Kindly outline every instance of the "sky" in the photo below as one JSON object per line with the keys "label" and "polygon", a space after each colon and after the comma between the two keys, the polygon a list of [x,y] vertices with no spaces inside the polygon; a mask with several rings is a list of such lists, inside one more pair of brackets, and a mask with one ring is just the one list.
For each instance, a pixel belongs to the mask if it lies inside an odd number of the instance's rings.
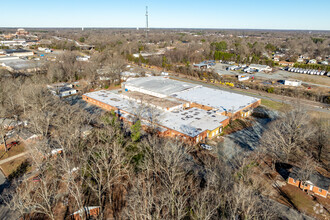
{"label": "sky", "polygon": [[0,27],[94,27],[145,27],[145,7],[149,6],[149,27],[154,28],[208,28],[231,29],[284,29],[307,30],[330,30],[330,0],[279,0],[275,1],[271,0],[203,0],[119,0],[115,1],[111,0],[27,0],[0,0]]}

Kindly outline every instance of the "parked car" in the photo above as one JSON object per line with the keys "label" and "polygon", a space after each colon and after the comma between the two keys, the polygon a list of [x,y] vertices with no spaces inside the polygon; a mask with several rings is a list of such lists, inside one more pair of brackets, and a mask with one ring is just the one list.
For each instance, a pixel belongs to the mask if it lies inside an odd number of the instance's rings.
{"label": "parked car", "polygon": [[7,145],[8,147],[12,147],[18,145],[19,143],[19,141],[14,141],[12,142]]}
{"label": "parked car", "polygon": [[41,177],[42,176],[38,175],[32,178],[33,183],[34,182],[39,182],[41,179]]}
{"label": "parked car", "polygon": [[212,150],[213,149],[212,146],[204,144],[200,144],[201,147],[206,150]]}

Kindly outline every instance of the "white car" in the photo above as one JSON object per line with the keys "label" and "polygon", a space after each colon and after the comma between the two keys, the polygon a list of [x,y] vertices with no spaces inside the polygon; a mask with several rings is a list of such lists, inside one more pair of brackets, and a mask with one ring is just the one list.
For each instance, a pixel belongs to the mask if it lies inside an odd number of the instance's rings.
{"label": "white car", "polygon": [[212,146],[204,144],[200,144],[201,147],[206,150],[212,150],[213,149]]}

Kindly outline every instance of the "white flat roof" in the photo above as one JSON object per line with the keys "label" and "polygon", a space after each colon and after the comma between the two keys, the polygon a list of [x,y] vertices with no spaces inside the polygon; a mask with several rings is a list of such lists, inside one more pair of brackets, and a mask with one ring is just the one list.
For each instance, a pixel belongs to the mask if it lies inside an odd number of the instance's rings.
{"label": "white flat roof", "polygon": [[[216,111],[206,111],[201,109],[193,108],[188,110],[184,110],[169,112],[164,111],[146,106],[130,100],[124,98],[118,95],[113,92],[104,90],[100,90],[95,92],[84,94],[86,96],[94,99],[109,105],[115,107],[128,113],[134,115],[140,115],[142,119],[148,120],[152,119],[154,120],[156,119],[155,123],[159,125],[179,132],[189,136],[194,137],[199,134],[207,130],[213,130],[220,126],[222,121],[226,120],[228,117],[216,113]],[[118,112],[124,117],[131,121],[131,119],[128,114],[122,113]]]}
{"label": "white flat roof", "polygon": [[193,88],[200,87],[199,85],[190,83],[183,82],[166,78],[162,76],[155,76],[151,77],[145,77],[128,79],[127,82],[123,83],[126,86],[132,86],[138,88],[139,88],[163,95],[169,96],[174,93],[186,90]]}
{"label": "white flat roof", "polygon": [[249,105],[258,101],[259,99],[252,97],[235,93],[233,93],[221,90],[204,87],[199,87],[185,91],[179,92],[172,95],[174,97],[188,101],[211,107],[218,110],[221,112],[227,111],[230,112],[232,111],[236,112],[245,107]]}
{"label": "white flat roof", "polygon": [[252,68],[268,68],[270,67],[266,65],[254,64],[250,64],[249,67]]}

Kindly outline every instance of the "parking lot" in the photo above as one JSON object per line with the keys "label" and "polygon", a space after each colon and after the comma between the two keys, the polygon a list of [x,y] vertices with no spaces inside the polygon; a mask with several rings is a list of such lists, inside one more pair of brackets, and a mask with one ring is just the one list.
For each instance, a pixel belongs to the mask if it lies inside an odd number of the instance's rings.
{"label": "parking lot", "polygon": [[[330,90],[330,77],[325,76],[313,75],[309,75],[292,72],[290,72],[282,70],[278,70],[272,73],[257,72],[253,74],[256,77],[262,78],[270,80],[277,80],[292,79],[290,78],[302,80],[304,84],[317,86],[329,88]],[[240,72],[231,71],[227,71],[226,68],[230,65],[219,63],[217,63],[214,68],[215,72],[216,72],[222,75],[230,75],[234,76],[239,74]]]}

